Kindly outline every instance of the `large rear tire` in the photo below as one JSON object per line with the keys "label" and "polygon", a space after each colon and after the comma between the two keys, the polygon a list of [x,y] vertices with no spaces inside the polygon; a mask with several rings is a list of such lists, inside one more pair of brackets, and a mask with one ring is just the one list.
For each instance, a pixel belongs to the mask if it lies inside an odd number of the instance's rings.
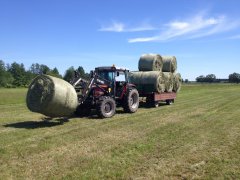
{"label": "large rear tire", "polygon": [[97,108],[96,108],[98,116],[101,118],[109,118],[115,115],[116,111],[116,104],[114,99],[110,97],[103,97],[102,100],[99,101],[97,105]]}
{"label": "large rear tire", "polygon": [[130,89],[126,95],[124,99],[123,105],[124,111],[130,113],[134,113],[138,110],[139,104],[139,94],[137,90],[138,89]]}

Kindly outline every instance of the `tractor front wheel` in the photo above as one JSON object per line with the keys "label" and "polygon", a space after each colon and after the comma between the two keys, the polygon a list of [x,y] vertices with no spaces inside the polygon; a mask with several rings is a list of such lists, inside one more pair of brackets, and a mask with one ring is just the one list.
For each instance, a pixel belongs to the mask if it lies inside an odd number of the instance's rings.
{"label": "tractor front wheel", "polygon": [[97,105],[97,113],[100,118],[109,118],[115,115],[116,111],[116,104],[114,99],[110,97],[104,97],[104,99],[103,97],[101,101],[100,99]]}

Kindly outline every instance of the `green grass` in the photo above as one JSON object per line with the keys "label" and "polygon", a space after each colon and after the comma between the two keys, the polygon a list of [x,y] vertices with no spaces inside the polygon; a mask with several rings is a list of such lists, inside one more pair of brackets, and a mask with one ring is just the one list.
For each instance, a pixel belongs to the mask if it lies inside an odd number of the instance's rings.
{"label": "green grass", "polygon": [[156,178],[161,179],[240,179],[240,171],[239,167],[240,157],[240,85],[192,85],[184,86],[179,94],[175,103],[171,106],[164,105],[157,108],[147,108],[141,107],[137,113],[133,114],[118,113],[113,118],[101,120],[93,117],[89,118],[73,118],[66,122],[58,119],[47,122],[42,121],[43,116],[27,110],[25,103],[26,89],[0,89],[0,179],[46,179],[50,178],[57,179],[61,178],[66,179],[135,179],[139,178],[148,179]]}

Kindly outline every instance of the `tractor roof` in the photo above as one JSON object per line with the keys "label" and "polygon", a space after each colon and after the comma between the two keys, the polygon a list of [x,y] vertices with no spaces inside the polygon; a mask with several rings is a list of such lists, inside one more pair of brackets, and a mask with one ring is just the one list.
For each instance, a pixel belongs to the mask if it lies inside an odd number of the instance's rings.
{"label": "tractor roof", "polygon": [[129,69],[120,67],[116,67],[115,65],[111,66],[107,66],[99,67],[95,68],[95,70],[99,70],[114,71],[129,71]]}

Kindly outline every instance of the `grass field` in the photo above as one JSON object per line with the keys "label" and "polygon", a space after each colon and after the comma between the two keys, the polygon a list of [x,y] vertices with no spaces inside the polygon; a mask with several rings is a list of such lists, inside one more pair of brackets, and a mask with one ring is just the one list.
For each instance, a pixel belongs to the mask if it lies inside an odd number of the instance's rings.
{"label": "grass field", "polygon": [[24,179],[71,178],[80,179],[150,179],[154,178],[165,179],[240,179],[240,85],[200,85],[184,86],[179,94],[175,103],[171,106],[162,105],[158,108],[149,108],[141,107],[136,114],[124,114],[119,108],[119,113],[111,119],[100,120],[94,117],[84,118],[72,118],[67,121],[57,119],[46,122],[42,120],[43,116],[27,110],[25,103],[26,89],[0,89],[0,179]]}

